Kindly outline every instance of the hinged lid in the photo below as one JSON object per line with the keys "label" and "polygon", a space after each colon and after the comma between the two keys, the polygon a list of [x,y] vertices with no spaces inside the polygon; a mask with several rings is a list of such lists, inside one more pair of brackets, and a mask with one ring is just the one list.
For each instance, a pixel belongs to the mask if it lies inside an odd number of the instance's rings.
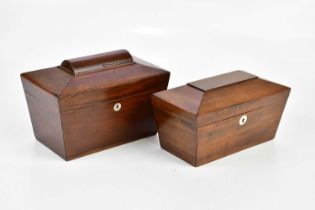
{"label": "hinged lid", "polygon": [[213,77],[208,78],[189,83],[185,86],[178,87],[170,90],[160,92],[154,95],[170,104],[190,115],[189,119],[193,119],[196,120],[196,126],[200,127],[237,115],[269,105],[282,100],[286,100],[290,90],[290,88],[261,79],[256,76],[243,71],[236,71]]}
{"label": "hinged lid", "polygon": [[155,92],[166,88],[169,77],[169,72],[133,56],[126,50],[120,50],[111,52],[99,54],[71,59],[64,60],[60,66],[24,73],[21,76],[39,87],[61,99],[60,104],[62,110],[67,110],[80,107],[95,102],[104,102],[141,93]]}

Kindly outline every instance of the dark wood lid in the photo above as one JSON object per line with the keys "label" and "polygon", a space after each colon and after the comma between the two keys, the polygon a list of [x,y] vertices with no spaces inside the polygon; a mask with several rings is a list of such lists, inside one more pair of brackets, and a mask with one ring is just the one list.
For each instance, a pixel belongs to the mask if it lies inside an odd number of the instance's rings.
{"label": "dark wood lid", "polygon": [[171,106],[176,108],[189,114],[196,120],[197,127],[204,126],[224,119],[269,105],[278,101],[285,100],[290,92],[290,88],[259,78],[258,77],[243,71],[236,71],[190,83],[186,85],[154,94],[158,99],[162,100]]}
{"label": "dark wood lid", "polygon": [[230,85],[248,80],[257,78],[257,76],[248,73],[243,71],[237,70],[239,71],[235,71],[204,79],[188,83],[188,85],[198,89],[205,92],[208,91],[218,88]]}
{"label": "dark wood lid", "polygon": [[[86,94],[92,91],[117,88],[116,89],[124,90],[124,86],[128,84],[128,88],[132,84],[141,84],[132,90],[128,91],[128,94],[135,94],[135,92],[149,91],[153,84],[149,82],[143,82],[141,81],[154,80],[158,80],[160,75],[169,75],[169,72],[133,56],[126,50],[120,50],[116,51],[77,58],[64,60],[60,66],[53,67],[25,73],[21,74],[21,77],[28,80],[37,86],[58,97],[66,97],[81,94]],[[103,101],[108,96],[104,94]],[[122,92],[126,93],[126,91],[119,91]]]}

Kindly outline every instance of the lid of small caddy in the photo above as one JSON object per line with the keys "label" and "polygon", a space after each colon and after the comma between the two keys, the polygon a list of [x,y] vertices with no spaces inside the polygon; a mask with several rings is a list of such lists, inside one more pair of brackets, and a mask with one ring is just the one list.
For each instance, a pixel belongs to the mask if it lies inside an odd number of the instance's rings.
{"label": "lid of small caddy", "polygon": [[271,104],[282,100],[286,100],[290,91],[290,88],[260,78],[247,72],[239,70],[188,83],[187,85],[153,94],[156,96],[190,115],[189,119],[195,119],[198,128],[209,124],[251,111]]}

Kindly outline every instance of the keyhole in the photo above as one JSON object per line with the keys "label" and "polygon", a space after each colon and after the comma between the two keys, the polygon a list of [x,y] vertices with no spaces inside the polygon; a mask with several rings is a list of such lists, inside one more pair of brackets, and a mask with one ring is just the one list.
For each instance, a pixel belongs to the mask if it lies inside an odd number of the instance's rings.
{"label": "keyhole", "polygon": [[239,121],[239,123],[241,126],[245,124],[247,120],[247,116],[246,115],[242,115]]}
{"label": "keyhole", "polygon": [[120,103],[116,103],[113,108],[114,111],[118,112],[121,108],[121,104]]}

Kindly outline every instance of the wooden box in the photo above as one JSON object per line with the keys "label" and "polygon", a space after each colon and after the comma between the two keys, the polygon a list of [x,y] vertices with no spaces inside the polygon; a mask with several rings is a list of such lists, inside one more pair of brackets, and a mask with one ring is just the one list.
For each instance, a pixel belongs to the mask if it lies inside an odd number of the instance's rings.
{"label": "wooden box", "polygon": [[22,81],[34,131],[37,139],[66,160],[71,159],[107,148],[156,134],[157,130],[154,120],[151,102],[151,94],[166,89],[168,84],[170,73],[155,66],[130,55],[125,49],[112,52],[66,60],[59,66],[21,74]]}
{"label": "wooden box", "polygon": [[153,94],[152,99],[155,118],[158,125],[158,130],[161,147],[166,150],[186,161],[194,166],[198,166],[263,142],[273,139],[277,130],[278,125],[288,97],[290,92],[290,88],[264,80],[253,75],[242,71],[235,71],[230,73],[225,74],[189,83],[187,85],[164,91]]}

